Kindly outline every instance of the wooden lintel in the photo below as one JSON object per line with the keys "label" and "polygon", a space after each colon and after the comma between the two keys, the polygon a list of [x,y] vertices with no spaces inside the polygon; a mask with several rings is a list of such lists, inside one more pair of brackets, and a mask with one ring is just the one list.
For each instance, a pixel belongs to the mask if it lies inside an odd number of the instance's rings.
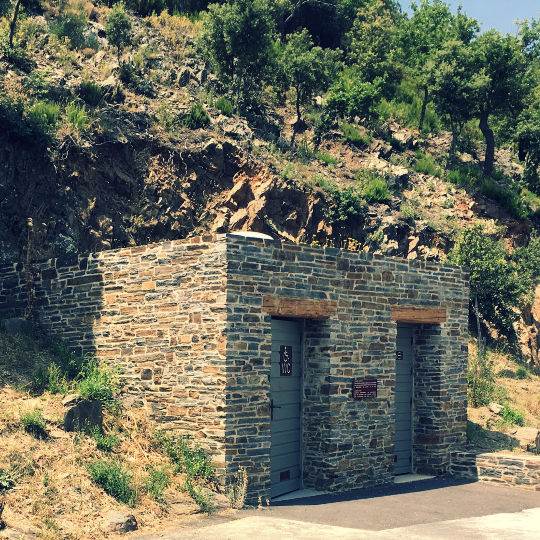
{"label": "wooden lintel", "polygon": [[297,297],[288,297],[269,295],[263,296],[263,310],[270,315],[285,317],[313,319],[326,319],[336,312],[338,302],[329,300],[310,299]]}
{"label": "wooden lintel", "polygon": [[446,321],[446,308],[442,307],[396,306],[391,308],[391,319],[397,322],[419,324],[438,324]]}

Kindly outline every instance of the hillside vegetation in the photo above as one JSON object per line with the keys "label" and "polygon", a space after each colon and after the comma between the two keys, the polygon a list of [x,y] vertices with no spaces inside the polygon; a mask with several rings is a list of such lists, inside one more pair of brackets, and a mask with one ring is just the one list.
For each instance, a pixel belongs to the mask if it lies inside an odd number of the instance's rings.
{"label": "hillside vegetation", "polygon": [[[0,0],[0,263],[34,261],[212,232],[254,230],[292,241],[429,261],[447,261],[471,268],[470,330],[474,338],[469,371],[470,437],[473,443],[487,449],[518,449],[518,428],[539,428],[540,304],[540,21],[522,21],[518,36],[479,31],[478,22],[438,0],[419,0],[408,17],[394,0],[232,0],[210,4],[204,0],[137,0],[98,2],[79,0]],[[82,369],[66,351],[42,337],[24,343],[2,336],[0,343],[0,382],[2,394],[1,432],[0,485],[8,485],[6,515],[10,520],[19,504],[24,518],[57,534],[76,535],[68,521],[118,505],[89,479],[88,463],[107,458],[91,434],[60,435],[58,416],[63,409],[60,396],[74,388]],[[125,455],[133,474],[139,504],[136,517],[143,524],[162,519],[176,498],[190,500],[173,487],[199,489],[169,467],[171,458],[134,411],[123,420],[111,412],[105,416],[105,434],[119,438],[113,456]],[[51,437],[39,440],[24,430],[23,415],[41,408],[42,424]],[[168,477],[164,507],[145,487],[152,470],[157,480]],[[101,522],[86,520],[86,537],[96,534]],[[58,495],[66,490],[79,498],[68,507]],[[60,367],[52,377],[58,395],[50,393],[50,362]],[[90,494],[93,505],[81,513],[81,500]],[[65,522],[52,515],[65,513]]]}
{"label": "hillside vegetation", "polygon": [[[57,342],[52,342],[41,335],[9,335],[0,330],[0,502],[5,505],[0,515],[8,527],[0,533],[10,538],[104,538],[123,532],[113,525],[119,521],[122,525],[131,514],[139,531],[148,532],[165,527],[174,521],[201,512],[225,511],[243,504],[245,481],[242,476],[225,490],[218,488],[214,471],[209,459],[193,440],[180,436],[156,431],[143,410],[122,406],[118,400],[119,387],[115,373],[105,366],[96,366],[90,359],[78,358]],[[82,425],[71,433],[64,428],[64,417],[75,394],[102,402],[104,409],[103,428]]]}

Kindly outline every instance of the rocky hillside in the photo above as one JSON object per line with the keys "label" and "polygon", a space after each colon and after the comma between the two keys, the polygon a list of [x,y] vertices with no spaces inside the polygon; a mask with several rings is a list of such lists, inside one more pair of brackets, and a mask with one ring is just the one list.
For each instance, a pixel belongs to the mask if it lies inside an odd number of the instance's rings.
{"label": "rocky hillside", "polygon": [[[510,149],[499,150],[495,158],[498,175],[487,183],[478,179],[483,145],[471,136],[458,155],[462,166],[452,175],[444,167],[452,137],[444,131],[425,136],[390,119],[369,130],[358,120],[324,133],[319,145],[314,144],[313,120],[320,114],[324,98],[318,95],[294,146],[289,145],[296,117],[293,106],[288,106],[268,87],[263,110],[242,119],[219,96],[220,84],[201,56],[198,39],[202,23],[165,14],[143,18],[130,14],[133,31],[132,46],[120,52],[110,44],[105,25],[110,9],[87,2],[82,13],[80,44],[58,31],[59,9],[47,4],[43,15],[21,19],[15,41],[19,46],[0,61],[0,84],[4,90],[0,105],[3,128],[0,138],[0,262],[25,259],[27,247],[27,218],[32,217],[34,225],[30,253],[33,260],[191,236],[207,231],[254,230],[296,242],[331,245],[413,259],[444,260],[461,230],[478,223],[493,237],[504,238],[510,250],[527,244],[532,232],[538,229],[540,198],[514,187],[524,170]],[[530,332],[538,332],[538,321],[529,319]]]}

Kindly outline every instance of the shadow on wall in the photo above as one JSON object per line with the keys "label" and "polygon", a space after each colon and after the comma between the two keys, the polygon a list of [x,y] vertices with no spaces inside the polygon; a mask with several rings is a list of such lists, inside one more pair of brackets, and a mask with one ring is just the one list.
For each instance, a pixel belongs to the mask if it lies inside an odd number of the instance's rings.
{"label": "shadow on wall", "polygon": [[0,317],[3,321],[5,351],[11,355],[11,362],[20,367],[21,380],[29,378],[37,366],[48,364],[69,352],[54,338],[59,338],[70,349],[80,355],[96,353],[94,325],[103,312],[103,298],[106,285],[99,257],[74,257],[48,260],[42,263],[29,265],[18,263],[0,267]]}

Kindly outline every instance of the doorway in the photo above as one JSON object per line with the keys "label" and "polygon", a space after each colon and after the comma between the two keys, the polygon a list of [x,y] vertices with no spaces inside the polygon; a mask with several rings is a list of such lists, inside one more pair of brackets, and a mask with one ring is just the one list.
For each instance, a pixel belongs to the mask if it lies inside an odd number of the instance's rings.
{"label": "doorway", "polygon": [[271,373],[270,377],[271,397],[270,411],[271,419],[271,449],[270,453],[271,467],[271,498],[300,489],[302,473],[301,456],[302,426],[301,421],[302,409],[302,325],[300,321],[276,319],[272,319],[271,325],[272,333],[271,364]]}

